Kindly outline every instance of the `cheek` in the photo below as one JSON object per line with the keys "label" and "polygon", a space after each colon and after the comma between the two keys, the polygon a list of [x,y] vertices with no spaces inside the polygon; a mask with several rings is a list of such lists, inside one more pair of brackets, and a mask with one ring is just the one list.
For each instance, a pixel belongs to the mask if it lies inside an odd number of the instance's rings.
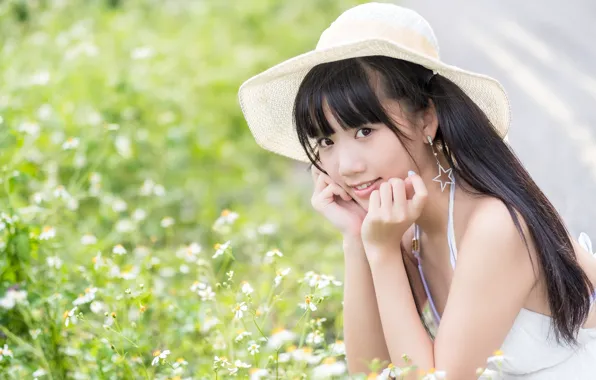
{"label": "cheek", "polygon": [[390,177],[395,176],[399,173],[406,172],[411,168],[412,160],[405,148],[393,133],[390,132],[392,136],[387,136],[381,140],[375,150],[378,156],[377,161],[382,171],[381,175]]}

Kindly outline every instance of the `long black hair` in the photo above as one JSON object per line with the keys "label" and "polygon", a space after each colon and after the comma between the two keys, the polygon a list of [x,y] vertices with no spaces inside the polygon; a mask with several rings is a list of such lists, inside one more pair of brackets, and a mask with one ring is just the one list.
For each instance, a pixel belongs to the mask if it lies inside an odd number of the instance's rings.
{"label": "long black hair", "polygon": [[[453,169],[456,176],[462,178],[471,188],[468,192],[476,192],[500,199],[506,206],[529,252],[528,241],[521,226],[517,212],[526,221],[530,237],[536,248],[538,264],[545,280],[556,340],[575,345],[577,333],[587,318],[590,310],[590,300],[593,287],[589,279],[578,263],[569,233],[558,212],[532,179],[512,150],[501,138],[486,115],[463,90],[449,79],[417,64],[385,56],[368,56],[320,64],[310,70],[302,82],[295,100],[293,114],[299,140],[312,164],[323,171],[314,139],[333,134],[333,130],[324,113],[325,104],[344,130],[361,127],[366,124],[384,123],[403,142],[409,139],[394,123],[382,105],[378,95],[379,89],[384,97],[398,101],[407,112],[414,113],[427,109],[432,99],[437,113],[438,129],[434,140]],[[409,155],[408,144],[403,144]]]}

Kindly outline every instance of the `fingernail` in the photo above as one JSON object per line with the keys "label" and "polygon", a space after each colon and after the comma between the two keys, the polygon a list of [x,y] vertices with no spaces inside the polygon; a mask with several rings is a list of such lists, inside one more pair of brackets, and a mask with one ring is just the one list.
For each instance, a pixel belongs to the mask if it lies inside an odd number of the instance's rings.
{"label": "fingernail", "polygon": [[410,170],[408,173],[408,177],[412,176],[416,174],[414,171]]}

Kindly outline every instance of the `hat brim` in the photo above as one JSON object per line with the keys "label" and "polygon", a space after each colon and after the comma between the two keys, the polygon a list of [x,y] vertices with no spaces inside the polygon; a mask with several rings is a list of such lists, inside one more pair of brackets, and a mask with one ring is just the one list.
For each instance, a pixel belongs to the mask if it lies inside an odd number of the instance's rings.
{"label": "hat brim", "polygon": [[457,84],[484,112],[502,138],[506,137],[510,122],[510,104],[505,90],[498,81],[488,76],[464,70],[419,53],[399,44],[384,39],[366,39],[324,49],[311,51],[286,60],[247,80],[241,85],[238,93],[240,106],[249,127],[258,145],[269,151],[303,162],[310,162],[298,139],[293,119],[293,106],[299,87],[307,73],[318,64],[351,58],[376,55],[386,56],[413,62],[436,72]]}

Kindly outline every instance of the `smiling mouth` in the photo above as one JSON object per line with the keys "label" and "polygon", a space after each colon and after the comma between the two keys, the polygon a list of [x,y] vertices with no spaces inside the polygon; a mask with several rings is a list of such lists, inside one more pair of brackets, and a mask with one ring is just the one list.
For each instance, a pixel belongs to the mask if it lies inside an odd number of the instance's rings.
{"label": "smiling mouth", "polygon": [[357,186],[352,186],[351,188],[355,195],[356,195],[361,198],[366,198],[369,194],[377,185],[381,178],[377,178],[377,179],[368,182]]}
{"label": "smiling mouth", "polygon": [[352,187],[356,190],[363,190],[373,185],[377,180],[374,180],[367,183],[360,185]]}

